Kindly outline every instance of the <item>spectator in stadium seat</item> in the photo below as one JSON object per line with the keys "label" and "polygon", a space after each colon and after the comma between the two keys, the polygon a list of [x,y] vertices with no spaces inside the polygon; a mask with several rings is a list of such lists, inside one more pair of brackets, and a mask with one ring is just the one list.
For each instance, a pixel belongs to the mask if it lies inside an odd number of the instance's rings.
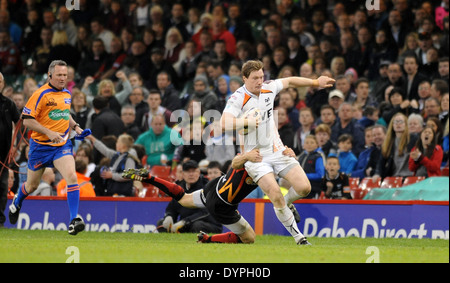
{"label": "spectator in stadium seat", "polygon": [[81,24],[77,26],[77,38],[76,42],[74,46],[76,48],[80,55],[80,59],[83,60],[87,55],[90,51],[91,43],[92,45],[92,40],[90,36],[89,27],[85,24]]}
{"label": "spectator in stadium seat", "polygon": [[218,39],[223,40],[226,44],[226,50],[231,56],[235,56],[236,50],[236,40],[232,33],[227,30],[226,25],[223,19],[217,16],[213,18],[211,26],[211,32],[213,41],[220,40]]}
{"label": "spectator in stadium seat", "polygon": [[93,144],[95,149],[102,153],[102,155],[110,159],[109,166],[100,170],[100,177],[106,182],[106,188],[103,195],[108,196],[133,196],[133,181],[122,178],[122,172],[127,168],[136,168],[140,163],[135,150],[133,147],[134,140],[129,134],[120,134],[117,139],[114,149],[109,148],[101,141],[91,135],[86,138]]}
{"label": "spectator in stadium seat", "polygon": [[11,40],[15,45],[19,45],[21,40],[23,31],[21,27],[17,24],[11,21],[10,20],[10,14],[7,10],[4,10],[0,11],[0,29],[5,30],[10,36]]}
{"label": "spectator in stadium seat", "polygon": [[339,108],[345,100],[345,97],[341,90],[335,89],[330,92],[328,98],[328,104],[333,108],[335,113],[337,113],[339,109]]}
{"label": "spectator in stadium seat", "polygon": [[167,160],[171,161],[173,159],[174,153],[177,147],[183,144],[183,141],[180,135],[173,132],[175,131],[166,125],[164,115],[158,114],[153,117],[151,122],[151,126],[149,130],[141,134],[136,141],[135,144],[139,144],[145,147],[147,158],[147,165],[153,166],[154,165],[162,165],[161,157],[164,153],[167,157]]}
{"label": "spectator in stadium seat", "polygon": [[147,98],[147,103],[149,107],[148,112],[143,115],[142,121],[138,121],[136,122],[139,126],[142,132],[147,131],[150,127],[153,117],[159,114],[164,116],[166,124],[170,127],[173,127],[174,123],[170,121],[170,117],[172,113],[171,111],[161,105],[162,100],[160,91],[156,89],[151,89]]}
{"label": "spectator in stadium seat", "polygon": [[181,108],[181,101],[179,98],[179,92],[175,87],[173,83],[177,78],[172,76],[166,71],[162,71],[156,75],[156,85],[161,94],[162,101],[161,102],[161,106],[162,106],[173,112],[174,111]]}
{"label": "spectator in stadium seat", "polygon": [[122,67],[127,55],[124,51],[122,45],[122,41],[118,37],[114,37],[111,41],[110,51],[111,50],[106,59],[100,68],[99,72],[101,73],[100,79],[108,79],[116,81],[116,74]]}
{"label": "spectator in stadium seat", "polygon": [[315,134],[319,147],[326,157],[327,157],[331,154],[332,155],[336,155],[337,151],[337,145],[333,142],[330,140],[331,132],[331,128],[326,124],[321,123],[314,130]]}
{"label": "spectator in stadium seat", "polygon": [[425,99],[424,107],[424,111],[423,115],[425,119],[426,120],[431,117],[439,117],[440,111],[440,104],[439,100],[433,97],[432,97]]}
{"label": "spectator in stadium seat", "polygon": [[320,118],[316,120],[316,124],[321,124],[321,123],[325,124],[330,127],[330,130],[332,128],[336,121],[336,113],[334,109],[331,105],[327,104],[324,105],[323,104],[320,110]]}
{"label": "spectator in stadium seat", "polygon": [[358,161],[354,169],[351,174],[352,177],[356,177],[361,179],[365,177],[369,177],[373,176],[376,167],[381,154],[381,147],[386,136],[386,128],[383,126],[378,124],[368,128],[368,130],[372,132],[373,139],[373,143],[365,150],[359,155]]}
{"label": "spectator in stadium seat", "polygon": [[432,128],[435,134],[434,135],[436,140],[438,144],[442,145],[443,133],[443,126],[438,117],[429,117],[426,121],[425,127],[426,126],[428,126]]}
{"label": "spectator in stadium seat", "polygon": [[171,63],[175,69],[178,69],[178,66],[176,65],[179,60],[179,56],[181,51],[184,47],[184,42],[183,37],[180,31],[177,27],[173,26],[174,27],[169,28],[165,36],[164,53],[164,59]]}
{"label": "spectator in stadium seat", "polygon": [[[419,84],[423,81],[429,78],[423,74],[419,70],[419,66],[415,52],[411,52],[406,54],[404,58],[403,68],[406,74],[405,80],[406,82],[406,98],[411,101],[412,100],[418,100],[419,98],[418,90]],[[426,73],[430,75],[432,74]]]}
{"label": "spectator in stadium seat", "polygon": [[439,73],[439,78],[444,80],[448,82],[449,80],[449,71],[450,73],[449,64],[449,57],[443,57],[439,59],[438,71]]}
{"label": "spectator in stadium seat", "polygon": [[338,138],[337,147],[338,145],[338,150],[336,155],[338,158],[341,165],[340,172],[344,172],[348,175],[350,175],[354,169],[357,163],[357,159],[356,157],[352,152],[353,141],[353,137],[349,134],[343,134]]}
{"label": "spectator in stadium seat", "polygon": [[449,91],[449,86],[447,81],[440,79],[436,79],[432,81],[430,91],[431,96],[438,99],[440,101],[443,94]]}
{"label": "spectator in stadium seat", "polygon": [[408,116],[408,129],[411,134],[419,134],[423,129],[424,125],[424,121],[423,116],[417,113],[413,113]]}
{"label": "spectator in stadium seat", "polygon": [[74,120],[78,122],[83,129],[85,129],[88,116],[91,110],[92,109],[88,106],[87,101],[86,94],[81,91],[80,89],[76,88],[72,90],[72,94],[71,114]]}
{"label": "spectator in stadium seat", "polygon": [[299,116],[299,111],[296,107],[294,99],[289,89],[284,89],[278,94],[279,100],[279,106],[284,108],[285,109],[286,109],[289,120],[292,126],[294,131],[295,131],[300,127]]}
{"label": "spectator in stadium seat", "polygon": [[[85,161],[81,160],[76,160],[75,162],[75,166],[77,178],[80,188],[80,197],[94,197],[96,196],[93,185],[90,181],[90,177],[86,176],[85,174],[87,170],[87,165]],[[67,184],[66,182],[63,178],[56,186],[57,196],[66,196],[67,194]]]}
{"label": "spectator in stadium seat", "polygon": [[[135,117],[136,121],[142,121],[145,114],[149,111],[149,107],[147,103],[144,98],[144,91],[142,87],[135,87],[131,93],[129,97],[130,104],[135,108]],[[135,124],[138,125],[138,123]]]}
{"label": "spectator in stadium seat", "polygon": [[419,110],[422,112],[424,109],[425,100],[430,97],[431,97],[431,83],[427,80],[425,80],[420,83],[419,84],[418,89],[418,93],[419,99],[417,100],[419,104]]}
{"label": "spectator in stadium seat", "polygon": [[332,156],[327,159],[325,169],[326,167],[326,173],[321,182],[321,187],[322,191],[325,191],[325,197],[333,199],[352,199],[349,189],[349,179],[348,175],[340,171],[340,163],[338,157]]}
{"label": "spectator in stadium seat", "polygon": [[403,177],[412,176],[412,172],[409,170],[408,165],[409,155],[417,140],[417,134],[410,134],[407,125],[407,117],[401,113],[397,113],[392,118],[387,129],[386,136],[381,147],[381,155],[378,161],[373,178],[377,178],[379,177],[384,178],[387,176],[401,176]]}
{"label": "spectator in stadium seat", "polygon": [[295,133],[293,141],[293,146],[292,148],[297,155],[302,153],[305,140],[307,136],[314,133],[315,123],[315,118],[311,108],[307,107],[300,109],[298,118],[300,125]]}
{"label": "spectator in stadium seat", "polygon": [[282,141],[284,145],[290,148],[293,148],[295,131],[293,128],[292,124],[289,119],[286,108],[280,106],[275,108],[276,111],[278,111],[278,132]]}
{"label": "spectator in stadium seat", "polygon": [[353,136],[353,147],[352,152],[358,157],[360,153],[364,150],[364,146],[365,142],[364,137],[364,130],[357,120],[353,118],[352,113],[352,107],[351,103],[343,102],[339,108],[338,113],[339,120],[335,124],[332,129],[331,140],[337,142],[339,136],[346,133]]}
{"label": "spectator in stadium seat", "polygon": [[218,96],[213,92],[209,86],[208,80],[205,75],[199,74],[194,79],[194,91],[191,95],[190,98],[195,100],[201,103],[201,110],[202,116],[206,110],[216,109],[217,105],[219,101]]}
{"label": "spectator in stadium seat", "polygon": [[121,6],[121,1],[117,0],[112,0],[110,5],[110,9],[111,11],[107,16],[105,26],[108,29],[116,35],[119,35],[122,28],[126,26],[126,16],[124,11],[122,7]]}
{"label": "spectator in stadium seat", "polygon": [[[155,47],[150,52],[150,58],[144,57],[139,66],[139,73],[145,81],[145,86],[148,88],[159,88],[162,93],[164,93],[164,89],[162,89],[158,86],[157,79],[160,73],[164,72],[169,75],[169,80],[173,87],[178,90],[180,82],[178,80],[178,75],[173,67],[171,63],[164,59],[164,52],[163,48]],[[163,95],[163,105],[165,105],[164,94]],[[175,109],[171,107],[167,107],[171,110]]]}
{"label": "spectator in stadium seat", "polygon": [[105,51],[105,47],[104,42],[100,39],[94,39],[90,51],[87,55],[78,65],[78,72],[81,77],[84,78],[91,76],[95,79],[99,79],[102,74],[100,71],[101,66],[105,63],[108,55]]}
{"label": "spectator in stadium seat", "polygon": [[42,27],[40,34],[40,40],[41,44],[35,48],[32,52],[31,57],[33,60],[32,66],[28,70],[35,74],[41,74],[46,72],[48,68],[48,57],[50,52],[53,33],[50,27]]}
{"label": "spectator in stadium seat", "polygon": [[73,66],[75,67],[79,65],[80,55],[77,51],[75,47],[69,44],[67,35],[64,30],[58,30],[53,32],[50,52],[48,56],[48,60],[47,65],[51,61],[60,59],[66,61],[69,66]]}
{"label": "spectator in stadium seat", "polygon": [[110,49],[112,39],[115,37],[114,33],[104,27],[104,23],[102,19],[98,17],[92,19],[90,24],[92,33],[92,36],[96,39],[101,39],[104,44],[104,47],[107,53],[111,53],[111,47]]}
{"label": "spectator in stadium seat", "polygon": [[53,31],[65,30],[64,31],[66,32],[68,39],[68,43],[74,47],[77,39],[77,28],[74,22],[70,17],[70,11],[65,7],[67,6],[60,6],[58,9],[58,14],[57,21],[52,25]]}
{"label": "spectator in stadium seat", "polygon": [[142,132],[136,124],[136,111],[134,106],[130,105],[124,105],[121,110],[121,117],[123,124],[124,122],[125,129],[125,133],[133,137],[135,141]]}
{"label": "spectator in stadium seat", "polygon": [[109,135],[113,135],[117,137],[124,132],[125,127],[119,115],[118,115],[113,111],[109,108],[108,100],[105,96],[99,95],[93,99],[92,103],[96,116],[92,123],[92,135],[96,138],[100,140],[105,136]]}
{"label": "spectator in stadium seat", "polygon": [[19,50],[16,45],[11,40],[10,34],[8,30],[0,27],[0,65],[2,73],[6,76],[13,75],[17,75],[21,74],[23,67],[21,59]]}
{"label": "spectator in stadium seat", "polygon": [[241,14],[241,6],[236,3],[230,3],[228,9],[228,15],[227,28],[233,35],[236,39],[236,41],[245,40],[245,41],[254,42],[252,33],[251,26],[245,17]]}
{"label": "spectator in stadium seat", "polygon": [[416,100],[411,100],[407,99],[404,89],[396,87],[394,87],[389,94],[390,108],[384,111],[382,116],[386,123],[389,123],[394,114],[401,112],[407,116],[412,113],[419,113],[419,106]]}
{"label": "spectator in stadium seat", "polygon": [[424,176],[426,177],[441,176],[441,171],[440,169],[443,157],[443,151],[441,146],[437,143],[435,134],[434,130],[430,126],[426,126],[422,132],[414,147],[411,151],[409,159],[409,168],[414,174],[414,176]]}
{"label": "spectator in stadium seat", "polygon": [[320,184],[322,179],[325,174],[325,162],[326,158],[323,153],[319,148],[316,137],[313,135],[307,135],[305,138],[304,148],[303,152],[299,155],[298,161],[302,167],[306,174],[311,184],[311,191],[309,195],[304,198],[318,198],[322,189]]}

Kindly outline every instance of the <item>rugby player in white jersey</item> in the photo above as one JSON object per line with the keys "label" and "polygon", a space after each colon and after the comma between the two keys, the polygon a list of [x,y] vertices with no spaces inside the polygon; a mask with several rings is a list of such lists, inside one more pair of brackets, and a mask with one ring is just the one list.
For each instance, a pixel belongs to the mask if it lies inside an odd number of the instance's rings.
{"label": "rugby player in white jersey", "polygon": [[[326,76],[322,76],[315,80],[301,77],[290,77],[264,82],[263,63],[259,61],[250,60],[243,65],[242,70],[244,85],[235,91],[229,99],[221,117],[222,128],[226,131],[245,131],[244,140],[244,153],[258,147],[263,158],[262,162],[255,162],[246,161],[245,168],[249,175],[267,195],[273,204],[276,216],[298,243],[304,237],[298,228],[291,210],[292,202],[308,195],[311,190],[311,185],[305,173],[295,158],[283,155],[284,146],[279,137],[274,118],[273,110],[275,97],[282,89],[290,87],[305,87],[328,88],[333,86],[335,80]],[[291,187],[284,198],[274,175],[289,181]],[[252,108],[260,112],[256,118],[252,115],[247,115]]]}

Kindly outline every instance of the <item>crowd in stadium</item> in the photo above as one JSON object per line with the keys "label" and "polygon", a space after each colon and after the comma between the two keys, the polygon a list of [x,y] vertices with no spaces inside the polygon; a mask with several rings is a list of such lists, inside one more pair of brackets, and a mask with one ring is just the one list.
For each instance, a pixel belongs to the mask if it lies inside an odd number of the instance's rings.
{"label": "crowd in stadium", "polygon": [[[90,128],[95,141],[101,141],[102,145],[94,147],[90,141],[75,142],[76,171],[94,186],[88,195],[113,195],[105,186],[107,178],[121,183],[120,174],[105,174],[105,167],[121,173],[123,165],[114,158],[105,159],[106,148],[116,149],[116,143],[120,140],[130,154],[136,155],[135,165],[147,167],[170,165],[175,173],[183,170],[176,166],[191,158],[210,179],[214,172],[226,172],[231,160],[240,150],[235,136],[226,134],[204,137],[191,130],[197,120],[203,129],[214,127],[202,114],[209,110],[222,112],[230,95],[243,84],[241,65],[248,60],[257,59],[263,61],[265,79],[270,80],[291,76],[315,78],[324,74],[337,80],[333,89],[291,88],[278,94],[276,105],[279,134],[285,145],[293,149],[312,184],[312,197],[318,197],[322,190],[330,198],[350,197],[331,190],[333,180],[344,175],[359,178],[397,176],[441,176],[441,168],[448,167],[449,131],[448,117],[449,101],[449,0],[420,1],[396,0],[363,1],[356,0],[270,0],[218,1],[122,0],[73,0],[68,8],[66,0],[0,0],[0,71],[6,80],[2,95],[12,99],[20,111],[34,91],[46,82],[49,63],[56,59],[64,60],[70,66],[67,88],[72,94],[72,116],[82,129]],[[15,174],[15,182],[10,188],[13,193],[26,179],[26,132],[19,131],[17,139],[21,141],[15,161],[10,164]],[[60,178],[50,169],[43,177],[54,196]],[[185,110],[189,118],[178,121],[169,118],[179,110]],[[180,142],[176,146],[170,138],[174,131],[178,131]],[[231,140],[232,144],[223,145],[225,140]],[[255,191],[254,197],[263,197]]]}

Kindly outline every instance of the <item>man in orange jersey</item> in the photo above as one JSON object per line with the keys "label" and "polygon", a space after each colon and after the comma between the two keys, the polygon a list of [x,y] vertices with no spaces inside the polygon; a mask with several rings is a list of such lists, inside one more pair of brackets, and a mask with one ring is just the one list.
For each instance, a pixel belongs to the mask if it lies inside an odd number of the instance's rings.
{"label": "man in orange jersey", "polygon": [[[261,162],[262,158],[257,148],[238,156],[232,160],[232,167],[226,174],[216,178],[207,183],[205,187],[192,193],[186,193],[180,186],[157,177],[151,176],[146,169],[129,169],[123,172],[123,178],[127,178],[144,182],[155,186],[177,201],[183,206],[189,208],[206,208],[213,217],[232,232],[221,233],[210,236],[203,232],[198,233],[198,241],[202,243],[253,243],[255,239],[255,233],[252,227],[240,214],[237,209],[240,202],[251,192],[258,186],[253,181],[244,168],[244,163],[248,161],[255,162]],[[294,152],[290,149],[285,149],[282,154],[289,156],[295,156]],[[311,245],[304,236],[298,243],[302,245]],[[172,228],[170,230],[177,230]]]}
{"label": "man in orange jersey", "polygon": [[76,174],[73,153],[73,147],[69,137],[72,130],[81,135],[83,131],[70,115],[71,99],[71,93],[65,88],[67,81],[68,71],[66,62],[59,60],[51,61],[48,71],[49,81],[33,93],[23,110],[22,114],[23,124],[32,131],[31,135],[27,176],[27,180],[18,191],[14,198],[12,203],[9,208],[9,219],[11,224],[16,224],[23,201],[30,193],[36,190],[40,182],[43,172],[46,167],[55,167],[67,182],[68,186],[67,198],[70,215],[70,223],[68,229],[69,235],[74,235],[84,230],[85,225],[82,219],[78,217],[79,195],[79,187]]}
{"label": "man in orange jersey", "polygon": [[[93,185],[90,181],[91,178],[84,175],[86,173],[87,169],[87,165],[85,161],[83,160],[77,160],[75,161],[76,173],[78,182],[80,189],[80,197],[94,197],[96,196]],[[68,188],[67,183],[65,179],[63,179],[57,184],[56,188],[58,197],[59,196],[67,196],[67,192]]]}

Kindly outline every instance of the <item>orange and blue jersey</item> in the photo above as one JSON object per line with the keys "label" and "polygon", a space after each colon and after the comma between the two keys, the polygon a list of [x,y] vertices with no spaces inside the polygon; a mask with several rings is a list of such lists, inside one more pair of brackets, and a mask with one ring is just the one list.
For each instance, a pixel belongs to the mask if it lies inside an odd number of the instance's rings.
{"label": "orange and blue jersey", "polygon": [[68,138],[70,131],[69,125],[71,101],[71,95],[70,91],[64,88],[63,90],[59,90],[53,87],[48,83],[47,83],[34,92],[23,109],[22,115],[26,118],[26,116],[32,117],[43,126],[55,132],[59,132],[64,139],[63,142],[55,144],[44,134],[34,131],[31,135],[31,139],[37,143],[42,145],[59,146],[64,145]]}

